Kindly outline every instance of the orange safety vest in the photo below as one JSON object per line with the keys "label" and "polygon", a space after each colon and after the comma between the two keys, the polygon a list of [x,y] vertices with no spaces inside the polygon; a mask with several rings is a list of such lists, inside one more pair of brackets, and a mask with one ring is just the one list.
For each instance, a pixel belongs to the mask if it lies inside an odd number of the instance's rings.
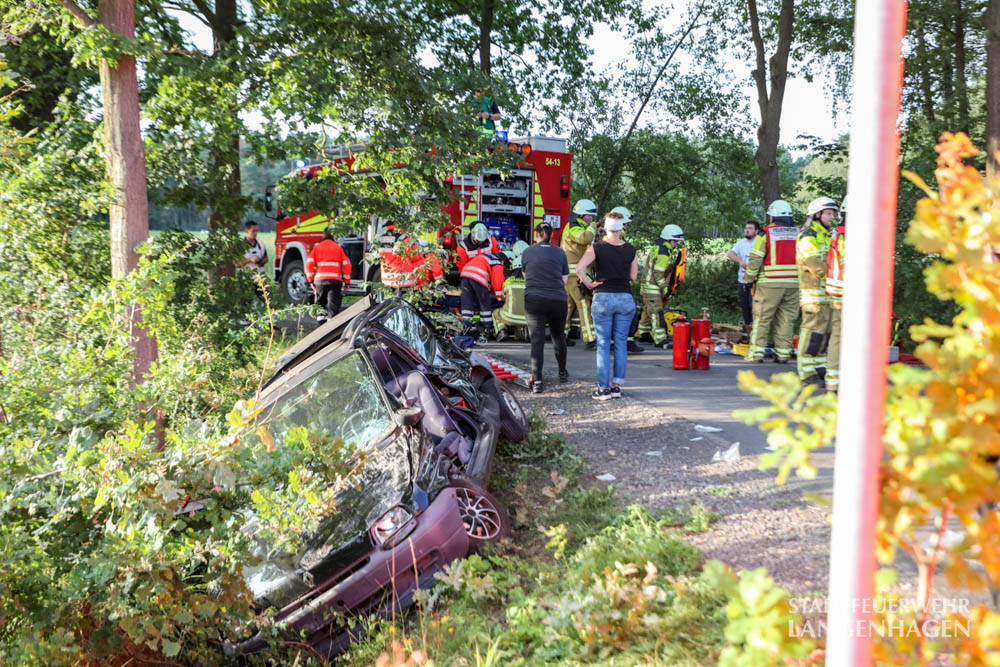
{"label": "orange safety vest", "polygon": [[797,283],[798,277],[796,262],[796,242],[798,237],[799,229],[793,226],[787,227],[775,225],[765,227],[764,234],[765,255],[763,263],[763,278],[760,283],[765,283],[773,281],[793,281]]}
{"label": "orange safety vest", "polygon": [[307,258],[305,270],[310,283],[319,280],[335,280],[342,281],[345,285],[349,285],[352,268],[351,262],[339,244],[330,239],[325,239],[312,248]]}
{"label": "orange safety vest", "polygon": [[499,245],[495,237],[491,236],[487,245],[480,247],[472,245],[471,238],[467,238],[459,245],[457,265],[461,272],[464,267],[472,258],[486,254],[499,252]]}
{"label": "orange safety vest", "polygon": [[469,260],[460,273],[461,279],[470,279],[493,291],[498,299],[502,299],[502,290],[505,277],[504,272],[503,261],[493,253],[478,255]]}
{"label": "orange safety vest", "polygon": [[840,224],[835,230],[831,237],[827,258],[825,289],[826,294],[837,299],[843,299],[844,279],[844,258],[845,226]]}

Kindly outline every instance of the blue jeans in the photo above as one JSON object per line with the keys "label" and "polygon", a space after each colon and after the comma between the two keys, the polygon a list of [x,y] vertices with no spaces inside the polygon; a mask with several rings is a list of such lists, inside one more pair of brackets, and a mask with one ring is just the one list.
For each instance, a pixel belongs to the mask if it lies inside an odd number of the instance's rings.
{"label": "blue jeans", "polygon": [[[628,350],[627,341],[630,327],[636,311],[636,306],[631,293],[615,293],[597,292],[593,297],[591,312],[596,331],[597,345],[597,361],[598,383],[601,388],[608,388],[612,385],[622,385],[625,380]],[[614,340],[614,353],[613,378],[611,371],[610,349],[612,336]]]}

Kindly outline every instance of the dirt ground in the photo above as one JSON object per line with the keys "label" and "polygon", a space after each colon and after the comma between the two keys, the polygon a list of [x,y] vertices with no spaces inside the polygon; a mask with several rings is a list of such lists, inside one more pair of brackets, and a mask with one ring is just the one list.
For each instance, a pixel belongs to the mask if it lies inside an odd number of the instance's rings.
{"label": "dirt ground", "polygon": [[[601,403],[591,399],[592,383],[579,381],[563,385],[547,384],[545,393],[535,395],[521,388],[515,389],[525,411],[543,414],[551,429],[563,433],[589,463],[594,482],[614,485],[626,503],[641,503],[656,511],[697,502],[721,516],[707,532],[690,534],[687,539],[701,549],[708,559],[716,558],[739,570],[765,567],[778,582],[795,593],[823,592],[827,590],[829,527],[826,508],[804,500],[800,490],[775,485],[773,472],[758,471],[756,456],[744,456],[733,462],[711,462],[715,453],[729,446],[712,434],[697,431],[694,423],[684,419],[667,419],[657,410],[627,397]],[[600,482],[600,477],[613,474],[615,480]]]}

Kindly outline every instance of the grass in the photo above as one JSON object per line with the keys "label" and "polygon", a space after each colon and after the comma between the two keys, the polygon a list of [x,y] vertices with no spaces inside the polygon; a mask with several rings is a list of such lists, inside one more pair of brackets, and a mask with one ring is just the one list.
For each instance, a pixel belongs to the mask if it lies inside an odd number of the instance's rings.
{"label": "grass", "polygon": [[422,592],[410,613],[368,625],[368,635],[337,661],[339,665],[369,664],[392,655],[427,658],[438,665],[633,664],[699,665],[715,663],[724,644],[725,596],[701,574],[701,554],[683,540],[679,532],[705,530],[717,517],[697,504],[655,515],[640,506],[622,507],[613,488],[580,488],[585,463],[561,434],[549,432],[543,418],[532,414],[530,439],[516,446],[502,442],[491,488],[511,510],[515,532],[504,544],[450,565],[432,590]]}

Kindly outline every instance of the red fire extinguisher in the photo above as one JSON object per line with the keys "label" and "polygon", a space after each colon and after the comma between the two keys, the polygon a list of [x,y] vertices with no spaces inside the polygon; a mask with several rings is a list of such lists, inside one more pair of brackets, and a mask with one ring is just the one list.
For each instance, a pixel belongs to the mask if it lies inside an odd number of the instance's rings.
{"label": "red fire extinguisher", "polygon": [[673,322],[673,368],[676,370],[686,370],[690,368],[689,357],[690,350],[689,345],[691,329],[691,325],[683,314]]}
{"label": "red fire extinguisher", "polygon": [[690,364],[693,369],[704,370],[709,370],[709,357],[714,351],[714,342],[711,337],[710,324],[707,308],[703,308],[702,316],[691,321],[692,328],[690,337],[691,353],[691,360]]}

